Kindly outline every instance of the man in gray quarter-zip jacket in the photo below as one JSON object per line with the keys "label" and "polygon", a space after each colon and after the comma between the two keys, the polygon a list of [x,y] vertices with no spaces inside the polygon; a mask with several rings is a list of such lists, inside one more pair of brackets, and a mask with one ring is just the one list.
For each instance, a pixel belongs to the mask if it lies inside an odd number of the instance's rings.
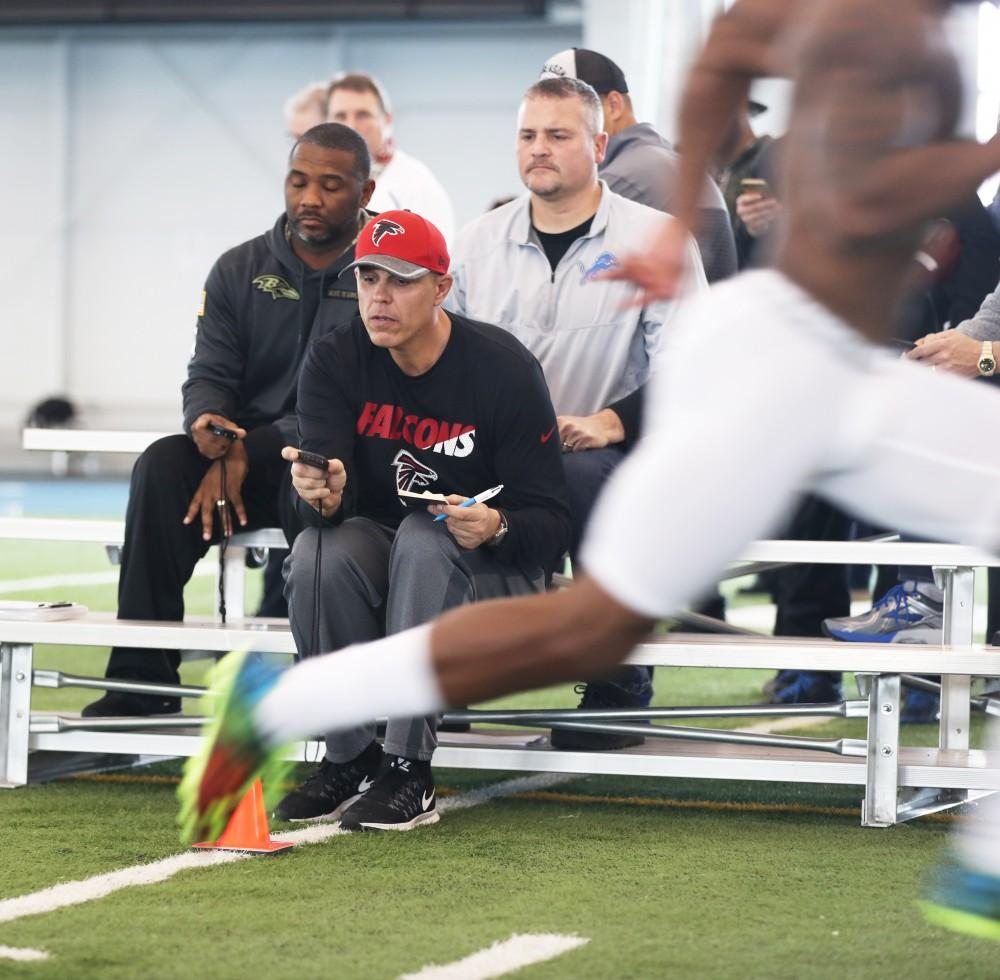
{"label": "man in gray quarter-zip jacket", "polygon": [[[669,143],[648,123],[640,123],[635,115],[625,75],[616,63],[602,53],[582,48],[571,48],[557,53],[546,60],[540,78],[573,77],[590,84],[600,97],[604,116],[604,126],[609,138],[604,158],[599,167],[599,174],[611,190],[629,199],[667,213],[673,213],[679,158]],[[737,254],[731,220],[721,191],[709,175],[705,173],[697,227],[695,232],[707,279],[712,283],[735,274],[737,270]]]}
{"label": "man in gray quarter-zip jacket", "polygon": [[[969,378],[984,377],[997,378],[1000,374],[995,367],[990,371],[987,361],[983,361],[983,355],[988,354],[996,364],[1000,355],[1000,283],[986,298],[973,317],[958,324],[955,329],[929,334],[917,340],[916,345],[908,354],[910,358]],[[991,372],[984,376],[983,367]]]}
{"label": "man in gray quarter-zip jacket", "polygon": [[[637,306],[638,293],[631,285],[605,281],[600,275],[656,234],[665,219],[662,213],[613,193],[597,175],[607,144],[600,99],[590,86],[574,77],[540,79],[525,94],[518,117],[517,150],[519,173],[529,193],[474,220],[459,232],[452,255],[453,290],[445,306],[473,319],[495,324],[513,333],[541,362],[559,423],[570,501],[573,541],[581,540],[583,526],[603,483],[625,457],[623,444],[579,451],[566,427],[579,417],[591,415],[628,396],[645,383],[678,306],[673,300]],[[646,705],[652,690],[646,668],[624,668],[611,681],[589,685],[583,701],[588,707]],[[636,742],[634,738],[562,731],[552,733],[554,746],[612,749]],[[690,240],[690,292],[707,288],[696,244]]]}
{"label": "man in gray quarter-zip jacket", "polygon": [[[285,183],[285,212],[270,231],[223,253],[209,273],[199,307],[194,351],[183,388],[183,433],[155,441],[137,461],[131,480],[118,593],[119,619],[179,621],[184,615],[183,588],[206,549],[239,526],[246,530],[280,524],[279,497],[289,466],[280,457],[282,446],[296,439],[295,395],[300,364],[310,340],[358,314],[356,285],[336,277],[354,259],[354,241],[369,216],[364,209],[372,193],[369,152],[361,136],[341,124],[323,124],[308,131],[291,151]],[[169,684],[178,682],[179,654],[175,651],[114,648],[108,664],[107,677]],[[84,709],[84,716],[169,714],[180,710],[179,698],[110,692]],[[232,439],[213,433],[210,424],[231,431]]]}

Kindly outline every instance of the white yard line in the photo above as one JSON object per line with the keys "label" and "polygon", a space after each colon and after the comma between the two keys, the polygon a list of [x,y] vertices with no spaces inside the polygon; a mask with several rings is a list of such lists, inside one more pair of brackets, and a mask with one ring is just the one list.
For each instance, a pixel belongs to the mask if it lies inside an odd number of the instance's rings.
{"label": "white yard line", "polygon": [[735,730],[742,732],[769,734],[819,725],[836,719],[836,716],[816,716],[796,715],[798,716],[783,717],[764,721]]}
{"label": "white yard line", "polygon": [[497,798],[515,795],[519,793],[539,790],[573,781],[580,778],[579,773],[541,773],[539,774],[515,778],[469,791],[458,796],[441,799],[437,806],[439,812],[464,809],[481,805]]}
{"label": "white yard line", "polygon": [[118,570],[113,571],[82,573],[71,573],[14,580],[6,580],[0,581],[0,594],[4,594],[33,591],[42,591],[79,586],[90,586],[116,583],[118,579]]}
{"label": "white yard line", "polygon": [[[119,573],[116,569],[111,571],[76,573],[71,573],[14,580],[0,580],[0,594],[7,594],[37,591],[41,592],[64,588],[113,584],[118,583]],[[193,576],[214,576],[216,572],[215,562],[197,566]]]}
{"label": "white yard line", "polygon": [[43,951],[27,948],[16,948],[5,946],[0,946],[0,959],[7,959],[19,961],[39,961],[48,959],[49,954]]}
{"label": "white yard line", "polygon": [[8,922],[32,915],[40,914],[98,899],[127,887],[152,884],[166,880],[183,870],[228,863],[252,856],[244,852],[212,851],[199,852],[191,851],[145,865],[139,865],[77,881],[63,883],[37,892],[0,902],[0,923]]}
{"label": "white yard line", "polygon": [[574,936],[551,934],[516,934],[504,941],[498,941],[488,948],[468,956],[461,960],[443,966],[429,965],[418,972],[402,976],[399,980],[487,980],[505,975],[528,965],[547,961],[588,943],[590,939]]}
{"label": "white yard line", "polygon": [[[40,914],[95,900],[127,887],[155,884],[168,879],[183,870],[221,865],[256,856],[245,852],[221,851],[190,851],[148,864],[135,866],[77,881],[63,883],[31,894],[0,901],[0,923],[10,922],[27,916]],[[454,798],[442,799],[438,806],[440,812],[477,806],[501,797],[543,788],[580,777],[574,774],[543,773],[533,776],[513,779],[473,790]],[[313,825],[304,829],[273,834],[275,840],[306,844],[318,843],[343,832],[338,823]]]}

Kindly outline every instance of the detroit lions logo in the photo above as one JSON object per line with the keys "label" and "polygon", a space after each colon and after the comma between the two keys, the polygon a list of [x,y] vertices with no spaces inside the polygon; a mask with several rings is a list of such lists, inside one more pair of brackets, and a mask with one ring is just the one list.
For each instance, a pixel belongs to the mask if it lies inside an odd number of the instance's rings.
{"label": "detroit lions logo", "polygon": [[593,281],[599,273],[613,268],[619,265],[619,263],[615,256],[609,252],[601,252],[589,269],[583,268],[583,263],[578,263],[583,271],[581,279],[581,285],[586,282]]}
{"label": "detroit lions logo", "polygon": [[394,221],[387,219],[379,219],[376,223],[372,231],[372,241],[374,246],[378,247],[382,239],[388,235],[405,235],[405,230],[401,225]]}
{"label": "detroit lions logo", "polygon": [[273,274],[265,274],[256,277],[251,282],[258,290],[271,296],[274,301],[279,298],[293,300],[300,300],[300,293],[281,277]]}
{"label": "detroit lions logo", "polygon": [[416,491],[438,479],[438,475],[435,471],[418,460],[406,450],[400,450],[395,457],[392,464],[395,469],[397,490]]}

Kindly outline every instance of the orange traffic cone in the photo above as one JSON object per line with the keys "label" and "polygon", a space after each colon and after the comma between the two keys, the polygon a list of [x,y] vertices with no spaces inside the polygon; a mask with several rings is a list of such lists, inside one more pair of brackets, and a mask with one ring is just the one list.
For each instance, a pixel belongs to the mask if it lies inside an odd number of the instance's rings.
{"label": "orange traffic cone", "polygon": [[215,842],[194,843],[195,848],[234,850],[261,853],[272,853],[286,850],[293,847],[294,843],[276,842],[271,839],[263,799],[262,782],[258,779],[246,793],[233,813],[221,837]]}

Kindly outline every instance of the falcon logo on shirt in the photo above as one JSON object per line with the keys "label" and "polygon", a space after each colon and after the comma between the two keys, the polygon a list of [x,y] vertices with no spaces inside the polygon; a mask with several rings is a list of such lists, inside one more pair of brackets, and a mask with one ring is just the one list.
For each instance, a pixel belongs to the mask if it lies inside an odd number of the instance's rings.
{"label": "falcon logo on shirt", "polygon": [[271,296],[273,300],[279,299],[300,300],[300,293],[281,277],[273,274],[266,274],[255,277],[251,282],[258,290]]}
{"label": "falcon logo on shirt", "polygon": [[388,235],[401,235],[405,234],[405,229],[401,225],[394,221],[387,219],[379,219],[376,223],[372,231],[372,242],[375,247],[378,247],[382,239]]}
{"label": "falcon logo on shirt", "polygon": [[438,479],[438,475],[435,471],[418,460],[406,450],[400,450],[395,457],[392,464],[396,472],[396,482],[397,490],[414,491],[427,486]]}
{"label": "falcon logo on shirt", "polygon": [[[599,273],[609,270],[615,267],[619,264],[615,256],[609,252],[601,252],[588,270],[584,268],[581,280],[581,284],[592,281],[596,278]],[[579,263],[582,269],[584,263]]]}

